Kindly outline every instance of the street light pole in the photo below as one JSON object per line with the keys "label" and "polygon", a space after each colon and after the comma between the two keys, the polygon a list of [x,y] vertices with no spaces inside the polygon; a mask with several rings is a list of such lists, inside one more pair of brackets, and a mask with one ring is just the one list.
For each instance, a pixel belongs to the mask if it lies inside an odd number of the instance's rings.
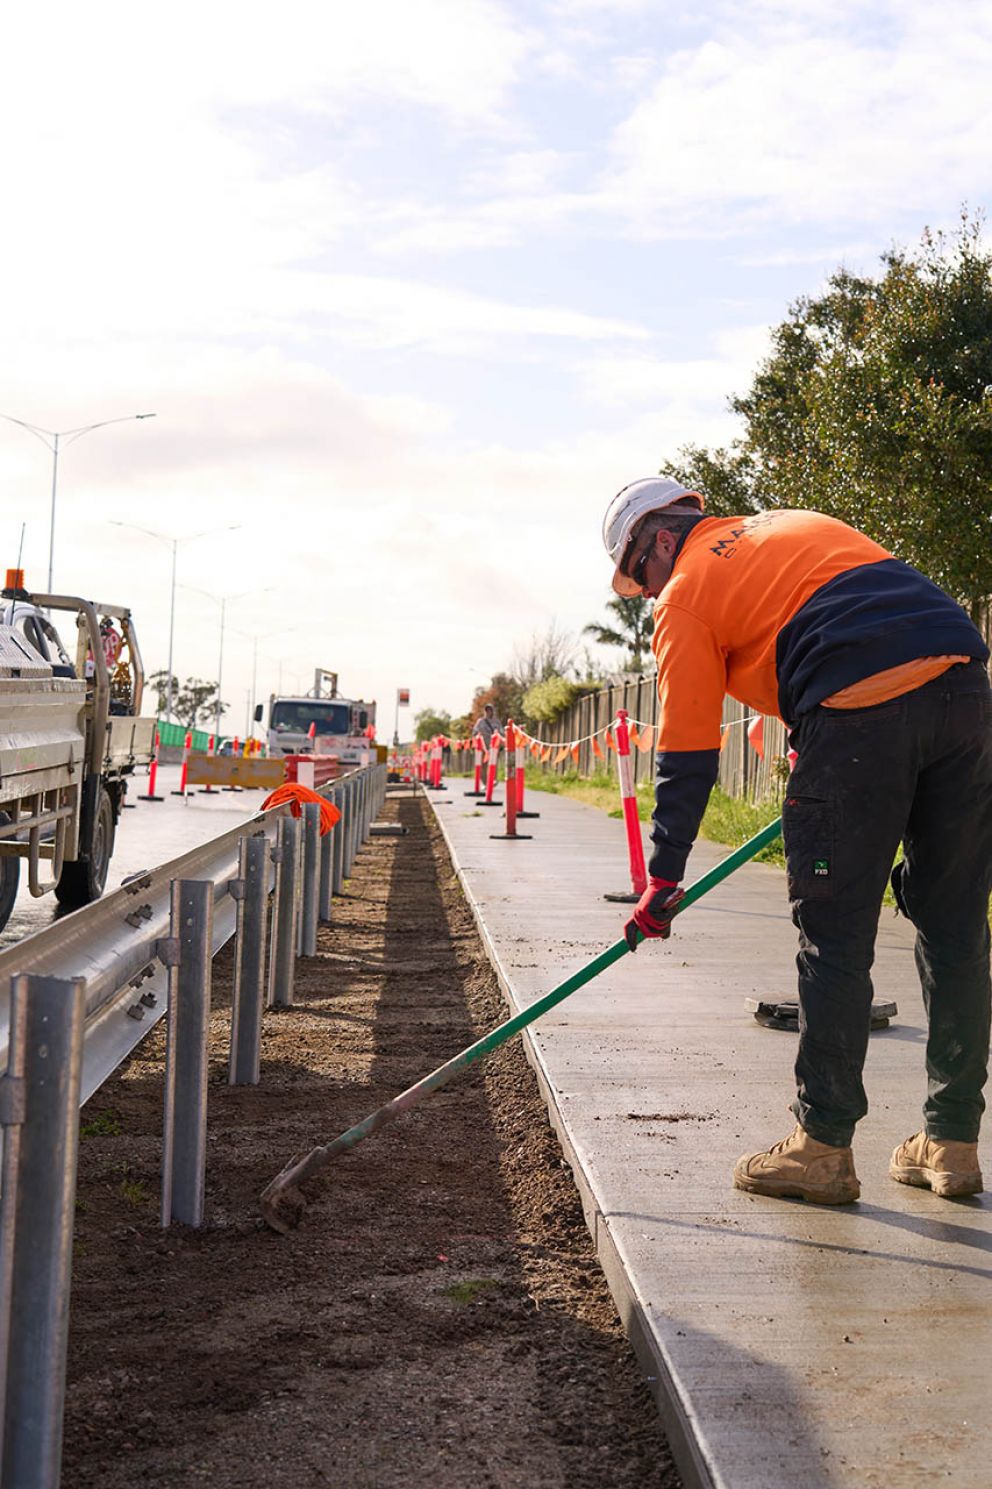
{"label": "street light pole", "polygon": [[218,602],[220,606],[220,622],[217,690],[215,721],[215,736],[219,744],[221,732],[222,712],[222,693],[226,606],[228,602],[234,601],[251,595],[255,598],[272,592],[277,586],[268,586],[262,589],[252,589],[232,594],[218,595],[211,591],[207,591],[195,586],[183,585],[179,586],[205,596]]}
{"label": "street light pole", "polygon": [[220,601],[220,630],[216,708],[215,723],[215,748],[219,751],[220,745],[222,708],[222,690],[225,612],[227,596],[221,596]]}
{"label": "street light pole", "polygon": [[191,542],[197,539],[239,529],[243,524],[233,524],[179,537],[148,529],[136,524],[110,519],[112,525],[128,528],[172,545],[172,552],[168,662],[167,703],[167,722],[171,722],[173,699],[173,652],[177,554],[179,542]]}
{"label": "street light pole", "polygon": [[170,612],[168,656],[167,713],[167,721],[171,721],[173,704],[173,655],[175,600],[178,539],[172,538],[172,556]]}
{"label": "street light pole", "polygon": [[152,418],[157,415],[153,412],[122,416],[63,431],[51,431],[6,414],[0,414],[6,420],[19,425],[39,438],[53,453],[51,496],[48,579],[48,592],[53,593],[54,543],[59,449],[61,440],[71,443],[88,433],[115,423]]}

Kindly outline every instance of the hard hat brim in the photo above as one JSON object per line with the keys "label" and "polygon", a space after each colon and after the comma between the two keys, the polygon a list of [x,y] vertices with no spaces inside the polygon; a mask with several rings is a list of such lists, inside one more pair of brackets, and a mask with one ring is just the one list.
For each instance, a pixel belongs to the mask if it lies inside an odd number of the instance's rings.
{"label": "hard hat brim", "polygon": [[632,598],[642,594],[642,588],[630,577],[622,573],[619,565],[615,570],[612,582],[612,587],[615,593],[624,598]]}

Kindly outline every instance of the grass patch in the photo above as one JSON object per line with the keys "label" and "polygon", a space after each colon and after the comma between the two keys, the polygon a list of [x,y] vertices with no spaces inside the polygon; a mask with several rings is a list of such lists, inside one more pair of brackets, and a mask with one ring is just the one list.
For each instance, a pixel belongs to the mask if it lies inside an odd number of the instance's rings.
{"label": "grass patch", "polygon": [[108,1110],[94,1113],[81,1122],[79,1133],[80,1139],[104,1136],[115,1136],[121,1134],[122,1128],[119,1118],[116,1113]]}
{"label": "grass patch", "polygon": [[443,1289],[443,1295],[462,1305],[468,1305],[476,1300],[480,1294],[499,1286],[498,1280],[493,1278],[468,1279]]}
{"label": "grass patch", "polygon": [[117,1191],[127,1204],[136,1208],[145,1207],[152,1199],[152,1192],[146,1182],[133,1176],[133,1172],[127,1163],[121,1163],[115,1171],[121,1176],[117,1187]]}
{"label": "grass patch", "polygon": [[[741,845],[780,815],[781,807],[779,803],[772,801],[757,805],[729,796],[717,785],[711,794],[701,827],[703,835],[713,841],[737,847]],[[785,867],[783,843],[780,835],[757,854],[754,861],[772,863],[780,867]]]}

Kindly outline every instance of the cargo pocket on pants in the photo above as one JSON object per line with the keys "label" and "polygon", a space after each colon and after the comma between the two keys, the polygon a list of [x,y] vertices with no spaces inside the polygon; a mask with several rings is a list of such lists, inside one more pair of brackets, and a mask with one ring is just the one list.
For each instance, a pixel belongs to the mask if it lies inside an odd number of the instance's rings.
{"label": "cargo pocket on pants", "polygon": [[806,796],[789,795],[782,810],[783,834],[786,852],[788,889],[790,900],[827,899],[833,896],[836,870],[835,859],[835,811],[832,801]]}

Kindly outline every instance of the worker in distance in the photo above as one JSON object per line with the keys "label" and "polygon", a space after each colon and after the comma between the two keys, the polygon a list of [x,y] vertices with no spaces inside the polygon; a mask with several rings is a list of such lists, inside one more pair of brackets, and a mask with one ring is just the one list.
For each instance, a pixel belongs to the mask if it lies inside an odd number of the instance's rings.
{"label": "worker in distance", "polygon": [[[929,1021],[922,1130],[894,1149],[890,1177],[949,1197],[982,1191],[977,1147],[990,1036],[990,938],[987,918],[992,877],[992,697],[986,667],[989,650],[965,612],[936,585],[859,531],[810,510],[772,510],[741,517],[706,517],[703,496],[665,478],[647,478],[626,486],[609,504],[602,530],[618,595],[653,599],[659,706],[650,879],[625,931],[632,950],[638,937],[668,937],[685,865],[718,772],[723,698],[728,693],[756,712],[784,719],[797,756],[782,813],[789,897],[799,934],[798,981],[800,1011],[793,1132],[770,1149],[741,1157],[734,1170],[734,1185],[749,1192],[833,1204],[855,1201],[861,1193],[851,1148],[856,1125],[869,1109],[861,1075],[869,1037],[874,947],[883,895],[890,877],[899,909],[916,927],[916,960]],[[892,867],[901,842],[905,857]]]}

